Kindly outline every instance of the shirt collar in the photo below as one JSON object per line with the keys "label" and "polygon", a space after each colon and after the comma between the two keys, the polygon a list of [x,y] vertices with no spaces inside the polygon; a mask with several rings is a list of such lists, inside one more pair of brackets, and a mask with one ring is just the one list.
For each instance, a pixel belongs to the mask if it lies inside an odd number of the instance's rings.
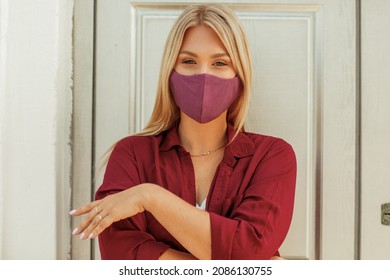
{"label": "shirt collar", "polygon": [[[236,158],[240,158],[250,156],[254,154],[255,148],[253,141],[243,132],[239,132],[235,137],[236,131],[230,123],[229,123],[227,127],[227,134],[228,140],[230,144],[225,148],[225,152],[230,155]],[[163,151],[168,151],[177,146],[181,146],[180,140],[178,132],[178,122],[173,127],[166,131],[162,133],[162,139],[160,145],[160,151],[165,152]]]}

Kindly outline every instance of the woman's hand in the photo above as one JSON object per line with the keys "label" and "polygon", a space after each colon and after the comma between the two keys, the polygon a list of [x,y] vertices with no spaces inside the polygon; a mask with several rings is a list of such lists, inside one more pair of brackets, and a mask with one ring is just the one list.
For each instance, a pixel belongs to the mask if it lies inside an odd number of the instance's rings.
{"label": "woman's hand", "polygon": [[135,215],[145,211],[145,205],[147,198],[147,193],[152,191],[153,185],[149,184],[142,184],[131,188],[112,195],[110,195],[100,200],[94,201],[69,212],[70,216],[75,216],[86,215],[79,226],[74,229],[72,233],[75,235],[80,235],[80,239],[94,238],[113,223]]}

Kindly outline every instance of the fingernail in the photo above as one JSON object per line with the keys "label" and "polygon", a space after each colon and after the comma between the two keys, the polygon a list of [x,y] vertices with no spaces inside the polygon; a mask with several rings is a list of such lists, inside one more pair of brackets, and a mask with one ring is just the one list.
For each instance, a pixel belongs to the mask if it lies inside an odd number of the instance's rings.
{"label": "fingernail", "polygon": [[84,231],[80,236],[80,240],[81,238],[82,240],[85,235]]}
{"label": "fingernail", "polygon": [[93,237],[93,233],[91,233],[88,238],[92,239]]}
{"label": "fingernail", "polygon": [[71,210],[69,213],[69,215],[72,215],[76,213],[76,210]]}
{"label": "fingernail", "polygon": [[73,235],[75,235],[78,230],[78,227],[74,228],[74,230],[72,232]]}

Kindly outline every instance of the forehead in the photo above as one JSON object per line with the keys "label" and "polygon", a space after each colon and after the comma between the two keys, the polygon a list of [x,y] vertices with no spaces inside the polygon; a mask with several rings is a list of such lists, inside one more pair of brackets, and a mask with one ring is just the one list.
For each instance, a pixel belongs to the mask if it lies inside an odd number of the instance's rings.
{"label": "forehead", "polygon": [[196,51],[196,50],[203,51],[207,50],[222,51],[226,51],[224,45],[215,31],[210,27],[204,24],[192,27],[186,30],[181,47],[181,50]]}

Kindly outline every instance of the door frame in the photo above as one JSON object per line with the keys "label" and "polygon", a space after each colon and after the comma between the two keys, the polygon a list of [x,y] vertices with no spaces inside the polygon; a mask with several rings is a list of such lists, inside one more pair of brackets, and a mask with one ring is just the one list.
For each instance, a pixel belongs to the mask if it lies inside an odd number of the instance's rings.
{"label": "door frame", "polygon": [[[79,1],[74,1],[73,58],[74,75],[73,100],[73,125],[72,178],[72,187],[71,210],[91,201],[93,198],[93,191],[94,187],[93,183],[94,149],[94,86],[95,20],[95,0],[81,0]],[[77,236],[72,236],[71,243],[71,259],[93,259],[94,251],[93,241],[81,240]],[[72,218],[70,227],[74,228],[79,222],[81,218]]]}

